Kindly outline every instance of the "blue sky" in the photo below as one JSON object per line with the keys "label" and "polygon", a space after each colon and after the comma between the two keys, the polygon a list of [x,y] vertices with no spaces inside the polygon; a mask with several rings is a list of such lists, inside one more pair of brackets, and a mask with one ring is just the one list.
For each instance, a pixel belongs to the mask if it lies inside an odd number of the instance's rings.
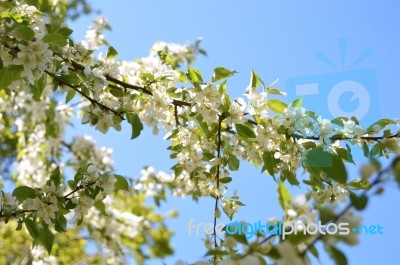
{"label": "blue sky", "polygon": [[[400,116],[397,106],[400,93],[396,85],[400,83],[400,33],[397,28],[400,23],[400,2],[393,0],[384,2],[348,1],[221,1],[126,1],[118,0],[110,1],[100,0],[91,2],[110,21],[113,31],[105,33],[108,40],[119,52],[122,59],[130,60],[147,55],[152,44],[158,40],[181,43],[203,37],[203,47],[208,53],[208,57],[200,57],[194,66],[201,70],[205,77],[210,77],[215,67],[222,66],[240,72],[228,81],[228,89],[233,97],[240,96],[249,82],[250,70],[254,68],[267,84],[279,78],[278,88],[288,91],[288,100],[295,98],[302,85],[317,87],[317,94],[305,96],[305,106],[328,118],[339,111],[365,114],[363,121],[366,125],[381,117],[395,118]],[[340,246],[348,256],[349,264],[393,264],[400,261],[397,248],[400,244],[400,233],[396,230],[400,217],[396,211],[400,197],[398,187],[393,183],[389,183],[383,196],[374,196],[365,211],[361,213],[365,225],[380,225],[384,227],[384,235],[362,235],[360,245],[354,247]],[[78,126],[69,133],[80,134],[92,134],[99,144],[114,148],[115,166],[121,175],[138,176],[141,168],[148,165],[167,172],[173,164],[166,149],[169,143],[162,140],[162,135],[154,136],[146,129],[138,140],[131,141],[129,127],[125,126],[122,132],[112,131],[105,136],[86,126]],[[267,219],[274,216],[280,217],[282,213],[276,199],[276,185],[270,176],[260,174],[258,169],[243,163],[240,171],[233,174],[232,190],[238,188],[241,199],[246,205],[234,219],[252,222]],[[175,256],[166,260],[166,264],[172,264],[179,259],[193,262],[201,258],[204,251],[201,236],[187,235],[187,223],[192,218],[196,218],[196,222],[211,222],[213,213],[213,200],[205,199],[197,203],[191,201],[171,198],[170,202],[162,206],[161,211],[178,209],[181,217],[169,223],[176,232],[172,242],[176,252]],[[73,35],[76,41],[82,39],[93,15],[70,24],[75,31]],[[354,94],[349,91],[336,98],[332,90],[341,91],[341,82],[355,82]],[[333,264],[329,257],[322,255],[321,264]],[[292,194],[304,193],[300,188],[292,188]],[[349,168],[352,177],[356,177],[357,168]],[[357,154],[356,163],[360,164],[365,160]],[[163,264],[159,259],[150,264]],[[339,102],[331,108],[335,99]]]}

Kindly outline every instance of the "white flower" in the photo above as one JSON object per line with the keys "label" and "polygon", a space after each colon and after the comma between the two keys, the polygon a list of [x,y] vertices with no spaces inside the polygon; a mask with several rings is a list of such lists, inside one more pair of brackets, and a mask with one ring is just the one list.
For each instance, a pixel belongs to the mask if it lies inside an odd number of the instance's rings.
{"label": "white flower", "polygon": [[75,203],[77,203],[77,205],[74,209],[75,215],[77,220],[80,220],[83,216],[87,214],[90,207],[91,208],[93,206],[95,201],[91,198],[87,196],[85,196],[84,192],[79,192],[79,198],[74,200]]}
{"label": "white flower", "polygon": [[326,202],[330,202],[332,200],[336,200],[340,202],[346,202],[346,198],[348,194],[348,191],[339,185],[337,184],[331,184],[331,185],[325,188],[326,189],[321,191],[316,195],[318,200],[322,203]]}
{"label": "white flower", "polygon": [[43,246],[39,245],[37,245],[31,249],[32,259],[33,257],[32,265],[53,265],[57,264],[57,260],[55,256],[48,255],[46,252],[46,251]]}
{"label": "white flower", "polygon": [[330,120],[326,119],[322,119],[320,116],[317,121],[320,129],[320,134],[324,136],[329,135],[333,130],[333,126]]}
{"label": "white flower", "polygon": [[109,115],[102,115],[100,116],[95,128],[104,134],[108,132],[109,127],[114,126],[114,123],[112,114],[107,114]]}
{"label": "white flower", "polygon": [[305,195],[301,194],[300,195],[296,195],[293,200],[293,202],[292,202],[294,207],[299,209],[300,208],[307,207],[307,199]]}
{"label": "white flower", "polygon": [[105,195],[109,195],[114,189],[114,185],[116,181],[116,179],[113,174],[109,173],[107,173],[107,175],[103,177],[99,178],[100,185],[103,189],[105,191],[103,191]]}
{"label": "white flower", "polygon": [[11,196],[9,193],[1,191],[0,194],[0,205],[5,205],[11,207],[16,207],[18,204],[15,196]]}
{"label": "white flower", "polygon": [[37,211],[37,215],[38,217],[42,217],[46,224],[50,226],[53,224],[52,219],[55,219],[55,213],[59,210],[57,205],[50,203],[42,203],[38,210]]}
{"label": "white flower", "polygon": [[285,241],[280,244],[277,247],[281,257],[280,258],[277,262],[276,264],[279,265],[290,265],[303,264],[303,262],[296,250],[294,246],[288,241]]}
{"label": "white flower", "polygon": [[365,135],[365,131],[362,126],[358,125],[352,120],[349,120],[344,122],[344,126],[343,131],[344,135],[350,137],[361,137],[364,133]]}

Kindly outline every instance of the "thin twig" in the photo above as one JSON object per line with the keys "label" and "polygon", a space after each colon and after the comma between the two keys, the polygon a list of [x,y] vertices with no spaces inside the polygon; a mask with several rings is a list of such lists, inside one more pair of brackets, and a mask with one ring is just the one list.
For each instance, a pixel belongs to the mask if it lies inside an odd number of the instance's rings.
{"label": "thin twig", "polygon": [[[363,197],[364,196],[365,196],[372,187],[380,183],[381,183],[382,176],[388,172],[392,169],[392,164],[391,164],[383,170],[379,172],[374,181],[371,182],[371,186],[369,190],[364,190],[359,196]],[[350,210],[354,206],[352,202],[348,203],[345,208],[330,221],[331,223],[335,223]],[[303,255],[317,242],[323,238],[323,234],[319,233],[319,235],[312,240],[307,246],[305,250],[301,253]]]}
{"label": "thin twig", "polygon": [[102,109],[110,112],[117,116],[119,116],[122,120],[126,119],[120,113],[103,104],[87,95],[77,88],[77,86],[72,85],[66,82],[60,78],[55,74],[50,72],[47,70],[43,71],[48,75],[50,76],[59,83],[68,87],[76,91],[77,92],[92,103],[93,105],[97,105],[98,106]]}
{"label": "thin twig", "polygon": [[[217,190],[219,190],[220,178],[220,161],[219,161],[221,157],[221,136],[222,118],[219,114],[218,131],[218,133],[217,138],[218,136],[217,151],[217,155],[218,163],[217,167],[216,178]],[[217,240],[217,235],[216,231],[217,219],[216,213],[218,210],[218,204],[220,197],[219,195],[216,195],[215,201],[214,218],[213,232],[214,238],[214,245],[216,249],[218,247]]]}

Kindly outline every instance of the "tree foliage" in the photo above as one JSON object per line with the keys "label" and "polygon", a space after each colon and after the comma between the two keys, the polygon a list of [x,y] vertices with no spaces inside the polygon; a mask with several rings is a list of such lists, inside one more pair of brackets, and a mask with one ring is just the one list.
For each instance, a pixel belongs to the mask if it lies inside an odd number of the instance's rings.
{"label": "tree foliage", "polygon": [[[361,125],[355,117],[340,117],[329,121],[303,108],[301,99],[288,103],[283,102],[283,94],[274,84],[266,85],[253,69],[243,98],[231,98],[228,93],[228,80],[237,72],[219,66],[215,68],[211,80],[205,80],[200,70],[190,65],[199,54],[205,54],[199,42],[183,45],[159,42],[152,47],[148,56],[134,61],[119,60],[117,48],[108,44],[102,32],[111,28],[103,17],[94,21],[83,41],[75,42],[70,35],[74,32],[65,24],[66,18],[77,18],[81,11],[87,13],[91,11],[85,1],[0,1],[0,142],[1,184],[12,188],[12,192],[0,191],[1,264],[38,262],[68,264],[79,262],[90,264],[122,264],[131,256],[140,264],[153,257],[163,257],[174,253],[169,241],[173,233],[165,224],[165,215],[158,213],[156,208],[145,203],[147,198],[153,198],[157,207],[171,192],[174,196],[209,197],[215,198],[215,222],[223,213],[231,219],[243,204],[238,195],[227,190],[232,179],[231,172],[239,170],[242,160],[261,167],[262,171],[276,179],[278,200],[284,212],[279,222],[289,224],[330,223],[345,222],[356,225],[361,221],[352,209],[364,210],[370,194],[389,181],[400,181],[399,159],[382,169],[378,158],[399,154],[399,121],[384,118],[368,126]],[[337,247],[338,242],[357,244],[356,234],[343,235],[320,233],[316,235],[291,235],[284,241],[280,235],[259,235],[251,242],[239,235],[228,235],[220,239],[215,232],[205,239],[205,262],[225,264],[264,264],[272,260],[282,264],[308,264],[310,255],[319,257],[314,244],[321,240],[337,264],[347,264],[346,257]],[[130,123],[132,140],[140,136],[145,126],[152,128],[154,135],[162,131],[169,142],[170,157],[175,163],[170,174],[149,167],[143,168],[141,179],[132,179],[116,174],[112,164],[112,150],[97,146],[92,137],[76,135],[70,142],[65,137],[65,131],[75,113],[81,114],[82,122],[106,134],[111,129],[119,131],[122,123]],[[353,164],[352,148],[360,148],[371,163],[361,166],[360,177],[353,178],[347,174],[346,164]],[[310,190],[305,196],[291,197],[287,185],[306,185]],[[93,254],[87,253],[88,242],[94,242],[98,250]],[[350,201],[342,206],[336,206],[348,197]],[[98,53],[98,49],[106,47],[106,54]],[[243,252],[240,245],[247,245]],[[300,171],[306,174],[300,178]]]}

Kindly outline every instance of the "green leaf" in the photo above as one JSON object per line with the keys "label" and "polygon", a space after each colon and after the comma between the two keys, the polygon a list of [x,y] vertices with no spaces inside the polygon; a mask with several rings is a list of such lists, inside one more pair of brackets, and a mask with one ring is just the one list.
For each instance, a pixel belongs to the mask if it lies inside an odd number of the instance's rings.
{"label": "green leaf", "polygon": [[76,204],[75,204],[70,200],[69,199],[65,205],[65,209],[69,210],[73,209],[78,205]]}
{"label": "green leaf", "polygon": [[334,119],[330,122],[333,124],[335,124],[341,127],[344,127],[344,122],[349,120],[347,119],[349,118],[343,117],[338,117]]}
{"label": "green leaf", "polygon": [[67,231],[67,219],[63,216],[65,215],[59,214],[58,214],[55,225],[55,230],[58,232],[62,233]]}
{"label": "green leaf", "polygon": [[275,260],[281,259],[282,257],[281,253],[280,252],[276,246],[272,246],[272,247],[266,255],[271,258]]}
{"label": "green leaf", "polygon": [[263,160],[264,166],[263,164],[262,172],[267,171],[272,176],[274,176],[274,169],[276,164],[276,160],[271,152],[264,152],[263,155]]}
{"label": "green leaf", "polygon": [[332,166],[330,167],[323,167],[322,170],[324,172],[332,179],[342,184],[345,184],[347,181],[347,173],[343,160],[339,157],[335,155],[332,158]]}
{"label": "green leaf", "polygon": [[381,119],[379,120],[368,127],[367,131],[372,131],[372,130],[375,125],[378,125],[382,128],[380,129],[384,129],[386,126],[391,125],[395,125],[396,123],[395,121],[388,119]]}
{"label": "green leaf", "polygon": [[276,88],[268,88],[267,91],[268,94],[281,95],[286,95],[286,93],[282,92]]}
{"label": "green leaf", "polygon": [[74,97],[76,95],[76,91],[72,89],[69,89],[66,96],[66,102],[64,103],[67,103],[71,101]]}
{"label": "green leaf", "polygon": [[400,156],[399,156],[395,158],[392,163],[392,168],[394,176],[396,181],[400,188]]}
{"label": "green leaf", "polygon": [[221,183],[225,183],[224,184],[228,183],[232,181],[232,178],[230,177],[226,177],[219,179],[220,184]]}
{"label": "green leaf", "polygon": [[381,155],[382,151],[380,143],[378,143],[374,145],[370,151],[369,157],[370,155],[370,157],[374,157],[376,156]]}
{"label": "green leaf", "polygon": [[73,32],[73,30],[69,28],[65,27],[61,28],[57,31],[57,32],[62,35],[66,37],[70,36]]}
{"label": "green leaf", "polygon": [[64,74],[59,76],[58,78],[62,80],[63,82],[68,83],[68,84],[73,86],[76,85],[80,85],[82,81],[78,74],[73,72],[69,72],[68,74]]}
{"label": "green leaf", "polygon": [[347,186],[348,186],[352,188],[357,190],[362,189],[370,189],[371,187],[371,185],[368,180],[367,180],[363,178],[358,178],[348,183]]}
{"label": "green leaf", "polygon": [[308,249],[309,252],[318,260],[319,260],[319,253],[317,249],[314,245],[311,245]]}
{"label": "green leaf", "polygon": [[296,174],[288,170],[284,170],[282,173],[282,174],[288,181],[291,185],[299,186],[300,183],[299,182],[296,176]]}
{"label": "green leaf", "polygon": [[316,143],[314,142],[306,142],[302,143],[303,147],[307,150],[312,149],[316,147]]}
{"label": "green leaf", "polygon": [[287,235],[285,238],[285,240],[289,240],[293,245],[297,245],[311,238],[314,235],[310,234],[306,233],[307,234],[301,233],[292,233],[294,234]]}
{"label": "green leaf", "polygon": [[178,66],[174,60],[169,54],[164,51],[158,51],[157,53],[161,60],[164,64],[168,64],[174,67]]}
{"label": "green leaf", "polygon": [[290,105],[294,107],[296,107],[301,108],[303,104],[303,98],[297,98],[299,99],[295,99],[293,102],[292,101]]}
{"label": "green leaf", "polygon": [[80,168],[79,168],[76,173],[74,177],[74,180],[76,184],[83,179],[83,176],[86,169]]}
{"label": "green leaf", "polygon": [[143,129],[143,125],[137,113],[132,113],[132,112],[130,113],[126,113],[128,123],[130,123],[132,128],[132,132],[131,139],[134,139],[138,137]]}
{"label": "green leaf", "polygon": [[128,182],[123,176],[115,174],[116,181],[114,185],[115,189],[118,190],[122,190],[129,191],[129,184]]}
{"label": "green leaf", "polygon": [[352,192],[350,194],[350,200],[355,209],[357,209],[359,211],[364,210],[367,205],[368,201],[368,197],[364,195],[361,195],[359,196]]}
{"label": "green leaf", "polygon": [[110,46],[109,45],[108,50],[106,55],[106,59],[110,59],[108,60],[116,58],[118,56],[118,52],[116,51],[114,47]]}
{"label": "green leaf", "polygon": [[322,224],[326,224],[327,223],[334,219],[336,216],[332,209],[328,207],[324,207],[319,210],[320,219]]}
{"label": "green leaf", "polygon": [[25,199],[30,198],[35,198],[35,191],[33,188],[26,186],[20,186],[16,188],[15,188],[12,194],[12,196],[15,196],[21,204]]}
{"label": "green leaf", "polygon": [[14,8],[15,6],[16,8],[16,2],[0,2],[0,7],[1,7],[5,10],[10,10]]}
{"label": "green leaf", "polygon": [[334,260],[336,264],[337,265],[346,265],[348,264],[346,256],[339,250],[336,248],[331,246],[329,251],[331,256]]}
{"label": "green leaf", "polygon": [[331,167],[332,165],[333,155],[330,153],[324,150],[322,146],[319,146],[315,148],[308,151],[304,153],[303,160],[306,167],[313,167],[317,168],[326,167]]}
{"label": "green leaf", "polygon": [[369,157],[369,146],[364,142],[362,147],[363,153],[365,157]]}
{"label": "green leaf", "polygon": [[258,262],[259,265],[268,265],[265,259],[261,256],[257,256],[259,261]]}
{"label": "green leaf", "polygon": [[279,100],[273,99],[267,101],[267,106],[272,110],[277,113],[282,114],[283,114],[285,109],[288,107],[287,104]]}
{"label": "green leaf", "polygon": [[224,256],[229,254],[229,252],[223,250],[217,249],[210,249],[212,250],[208,250],[204,256]]}
{"label": "green leaf", "polygon": [[245,234],[240,233],[236,233],[232,235],[231,235],[236,241],[244,245],[247,245],[248,243],[247,239]]}
{"label": "green leaf", "polygon": [[24,222],[27,229],[32,238],[32,239],[36,239],[39,235],[39,230],[36,222],[30,219],[25,219],[25,221]]}
{"label": "green leaf", "polygon": [[68,180],[67,182],[69,187],[73,190],[77,187],[76,182],[73,180]]}
{"label": "green leaf", "polygon": [[265,90],[266,87],[264,82],[260,79],[256,72],[252,69],[251,73],[251,77],[249,86],[246,89],[246,94],[255,93],[257,90],[260,84],[262,85],[264,90]]}
{"label": "green leaf", "polygon": [[34,32],[29,26],[23,25],[19,25],[13,30],[13,34],[14,34],[18,37],[24,41],[31,41],[34,36],[35,33]]}
{"label": "green leaf", "polygon": [[190,66],[188,66],[188,70],[186,74],[186,75],[188,79],[193,85],[197,86],[202,83],[203,83],[203,78],[202,80],[201,72],[197,69],[194,68]]}
{"label": "green leaf", "polygon": [[106,207],[105,209],[105,204],[102,202],[104,201],[98,200],[94,203],[95,208],[101,212],[102,214],[107,216]]}
{"label": "green leaf", "polygon": [[58,168],[55,168],[52,172],[50,176],[50,180],[54,182],[54,184],[58,187],[60,185],[61,179],[61,174],[59,166],[56,167]]}
{"label": "green leaf", "polygon": [[214,72],[212,78],[212,82],[216,82],[227,78],[234,75],[234,74],[238,72],[234,71],[231,71],[225,68],[221,67],[218,67],[214,69]]}
{"label": "green leaf", "polygon": [[113,87],[110,89],[110,93],[114,96],[118,98],[123,97],[125,95],[124,92],[120,89]]}
{"label": "green leaf", "polygon": [[67,45],[68,41],[67,42],[67,37],[62,34],[58,33],[47,33],[42,39],[43,42],[54,45],[58,45],[63,46]]}
{"label": "green leaf", "polygon": [[282,181],[278,181],[278,199],[282,209],[287,210],[289,205],[291,202],[291,196],[287,188]]}
{"label": "green leaf", "polygon": [[38,102],[40,101],[40,96],[41,98],[42,93],[45,88],[47,84],[47,77],[46,75],[42,75],[42,77],[35,81],[31,88],[33,95],[33,99]]}
{"label": "green leaf", "polygon": [[241,124],[235,124],[236,130],[238,134],[242,137],[246,139],[251,138],[255,138],[256,136],[255,131],[254,133],[253,129],[252,129],[245,125]]}
{"label": "green leaf", "polygon": [[228,166],[231,171],[237,171],[239,169],[240,161],[236,156],[230,155],[229,154],[228,162]]}
{"label": "green leaf", "polygon": [[211,131],[210,133],[209,128],[206,122],[204,122],[201,116],[197,115],[195,118],[195,119],[199,125],[201,130],[200,132],[202,132],[205,136],[209,137],[211,135]]}
{"label": "green leaf", "polygon": [[340,157],[346,161],[354,164],[354,163],[351,153],[351,149],[347,146],[348,148],[346,149],[338,147],[339,148],[335,148],[336,152]]}
{"label": "green leaf", "polygon": [[308,170],[312,174],[320,175],[317,173],[322,172],[326,173],[329,178],[334,180],[340,183],[345,184],[347,181],[347,174],[346,169],[342,160],[339,156],[331,154],[331,153],[324,150],[322,146],[320,146],[305,152],[303,156],[303,161],[304,165]]}
{"label": "green leaf", "polygon": [[16,231],[20,231],[22,229],[23,221],[21,221],[19,220],[17,224]]}
{"label": "green leaf", "polygon": [[354,164],[355,166],[355,162],[354,162],[350,146],[346,143],[347,153],[347,161]]}
{"label": "green leaf", "polygon": [[44,246],[48,253],[49,255],[51,252],[54,240],[54,236],[50,230],[49,230],[48,226],[43,226],[43,227],[40,231],[40,240],[43,246]]}
{"label": "green leaf", "polygon": [[0,70],[0,89],[6,89],[12,82],[20,79],[20,75],[23,70],[23,66],[15,65],[10,65]]}

